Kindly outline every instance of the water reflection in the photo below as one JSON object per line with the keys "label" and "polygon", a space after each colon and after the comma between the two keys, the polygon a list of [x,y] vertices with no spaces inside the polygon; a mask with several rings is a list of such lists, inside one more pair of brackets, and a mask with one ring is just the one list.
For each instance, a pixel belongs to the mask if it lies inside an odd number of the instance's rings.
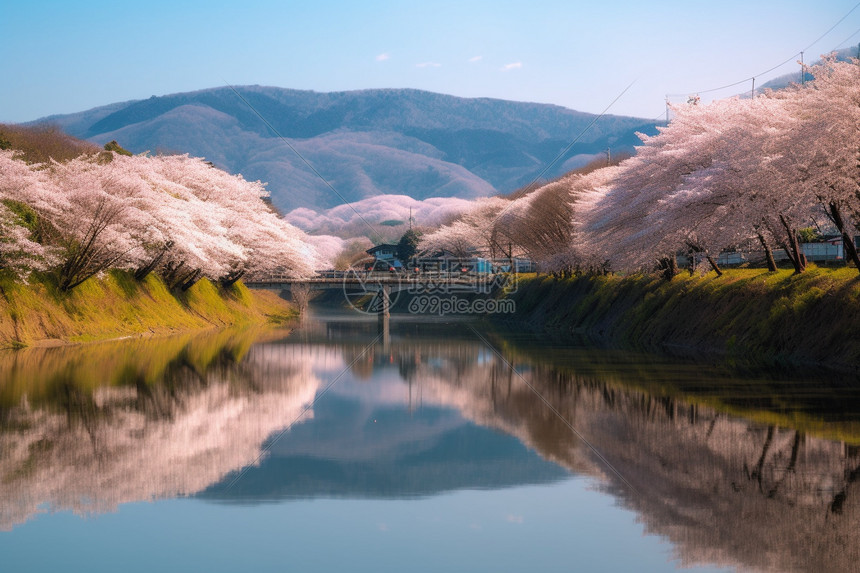
{"label": "water reflection", "polygon": [[261,333],[220,333],[215,336],[21,352],[0,356],[0,527],[11,528],[45,507],[85,512],[110,510],[127,501],[188,495],[223,502],[256,503],[306,497],[407,498],[463,488],[493,488],[558,481],[571,473],[584,475],[639,516],[647,531],[669,539],[683,565],[712,564],[767,570],[852,570],[860,555],[860,526],[857,519],[860,440],[858,393],[839,382],[796,379],[754,379],[686,363],[659,361],[626,353],[554,347],[507,335],[491,336],[492,349],[462,325],[393,321],[390,344],[369,344],[375,337],[375,322],[317,320],[286,337],[259,338]]}
{"label": "water reflection", "polygon": [[124,502],[187,495],[201,490],[235,468],[256,462],[265,438],[302,414],[304,406],[312,401],[320,382],[306,364],[283,361],[272,346],[250,346],[259,333],[247,331],[238,333],[224,332],[213,335],[22,351],[1,356],[3,378],[0,413],[0,529],[8,529],[46,508],[84,513],[111,511]]}

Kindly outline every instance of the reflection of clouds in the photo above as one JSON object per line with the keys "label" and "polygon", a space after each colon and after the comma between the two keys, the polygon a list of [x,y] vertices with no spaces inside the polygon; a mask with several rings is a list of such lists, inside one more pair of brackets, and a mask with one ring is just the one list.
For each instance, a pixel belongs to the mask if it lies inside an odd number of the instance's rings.
{"label": "reflection of clouds", "polygon": [[306,344],[290,344],[278,346],[278,355],[285,360],[294,359],[304,364],[315,373],[321,375],[329,373],[340,373],[348,366],[342,350],[330,346]]}
{"label": "reflection of clouds", "polygon": [[[338,382],[331,387],[328,393],[354,399],[360,402],[377,405],[393,405],[408,403],[409,389],[398,372],[396,365],[388,364],[382,365],[376,362],[372,345],[363,350],[357,350],[347,353],[343,349],[329,346],[306,344],[288,344],[278,351],[283,360],[295,360],[306,365],[317,377],[330,380],[339,375]],[[369,372],[356,374],[352,368],[352,376],[344,372],[354,360],[368,364]],[[366,381],[372,376],[373,383],[348,383]]]}
{"label": "reflection of clouds", "polygon": [[53,510],[71,510],[79,513],[104,512],[124,502],[190,495],[222,479],[226,475],[258,460],[265,438],[298,419],[304,408],[313,401],[320,381],[297,355],[283,356],[276,345],[253,346],[243,363],[233,368],[217,368],[202,374],[187,369],[173,373],[172,385],[125,387],[99,387],[94,393],[69,386],[65,412],[33,407],[26,400],[9,412],[5,430],[0,435],[0,476],[4,482],[0,494],[0,528],[8,529],[47,507]]}
{"label": "reflection of clouds", "polygon": [[372,384],[361,383],[357,380],[352,384],[338,384],[332,387],[331,393],[362,402],[371,403],[378,406],[383,405],[400,405],[408,403],[409,397],[409,387],[403,383],[402,379],[397,373],[396,369],[388,369],[378,377],[379,370],[375,370]]}

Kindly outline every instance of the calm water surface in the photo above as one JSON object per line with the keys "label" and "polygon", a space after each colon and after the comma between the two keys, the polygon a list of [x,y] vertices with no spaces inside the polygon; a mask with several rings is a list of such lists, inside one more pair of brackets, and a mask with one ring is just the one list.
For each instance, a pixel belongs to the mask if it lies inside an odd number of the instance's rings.
{"label": "calm water surface", "polygon": [[566,346],[520,333],[492,333],[472,323],[393,317],[390,338],[379,338],[375,320],[320,314],[291,333],[245,331],[0,354],[0,571],[671,571],[681,568],[703,571],[854,571],[860,557],[858,506],[860,460],[860,392],[844,380],[797,378],[722,369],[613,351]]}

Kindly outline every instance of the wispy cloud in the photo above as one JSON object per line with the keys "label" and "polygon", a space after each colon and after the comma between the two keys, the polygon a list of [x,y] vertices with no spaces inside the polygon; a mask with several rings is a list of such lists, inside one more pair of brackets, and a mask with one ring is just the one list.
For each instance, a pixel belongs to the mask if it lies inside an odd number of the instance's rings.
{"label": "wispy cloud", "polygon": [[522,515],[513,515],[511,514],[506,517],[506,521],[510,523],[522,524],[524,520]]}
{"label": "wispy cloud", "polygon": [[382,53],[378,55],[377,55],[375,59],[380,62],[390,59],[390,55],[387,53]]}
{"label": "wispy cloud", "polygon": [[468,62],[472,63],[476,63],[482,60],[484,56],[478,55],[468,59]]}
{"label": "wispy cloud", "polygon": [[509,71],[522,68],[523,66],[522,62],[513,62],[515,63],[510,63],[505,65],[500,69],[503,71]]}
{"label": "wispy cloud", "polygon": [[442,64],[435,62],[422,62],[424,63],[420,63],[416,64],[416,67],[421,68],[426,68],[430,67],[437,68],[442,66]]}

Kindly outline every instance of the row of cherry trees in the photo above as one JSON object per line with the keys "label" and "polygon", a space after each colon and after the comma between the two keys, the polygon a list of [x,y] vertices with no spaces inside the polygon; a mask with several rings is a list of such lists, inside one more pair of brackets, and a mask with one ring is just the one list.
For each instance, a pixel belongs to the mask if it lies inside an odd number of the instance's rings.
{"label": "row of cherry trees", "polygon": [[769,267],[775,269],[772,248],[783,247],[798,273],[804,271],[805,261],[797,239],[797,227],[834,228],[844,239],[846,255],[860,268],[853,241],[860,215],[860,61],[839,62],[829,56],[810,69],[815,81],[751,98],[734,98],[703,105],[684,105],[673,108],[676,117],[654,137],[645,137],[635,156],[614,165],[584,173],[574,173],[514,200],[492,199],[478,201],[469,213],[427,235],[421,247],[502,256],[529,256],[549,272],[591,269],[641,270],[654,268],[661,261],[671,269],[676,252],[693,252],[709,260],[718,272],[715,254],[754,241],[764,253]]}
{"label": "row of cherry trees", "polygon": [[774,265],[769,253],[773,245],[784,248],[798,273],[803,271],[805,261],[798,245],[796,227],[830,226],[843,235],[847,255],[860,267],[853,244],[860,203],[860,63],[826,60],[811,69],[816,79],[804,86],[766,93],[752,99],[729,99],[702,106],[692,105],[676,108],[676,117],[659,135],[645,139],[636,156],[618,166],[608,189],[582,200],[584,226],[593,247],[621,268],[642,268],[681,249],[712,255],[754,239],[766,254],[770,266]]}
{"label": "row of cherry trees", "polygon": [[599,160],[560,179],[532,190],[527,188],[509,198],[493,197],[476,200],[471,209],[422,237],[419,249],[424,253],[447,252],[457,257],[484,256],[494,258],[522,257],[532,259],[541,269],[553,272],[579,270],[605,271],[605,266],[593,256],[584,256],[586,237],[581,228],[580,218],[584,199],[592,200],[596,190],[603,189],[614,170],[605,166],[605,160]]}
{"label": "row of cherry trees", "polygon": [[0,151],[0,266],[23,276],[34,270],[57,272],[59,288],[69,290],[108,268],[131,269],[139,280],[157,271],[172,288],[186,289],[204,277],[229,285],[247,273],[310,274],[317,263],[315,253],[304,234],[277,215],[263,199],[267,194],[263,185],[227,173],[198,158],[186,156],[130,156],[109,152],[85,155],[63,162],[28,164],[10,150]]}

